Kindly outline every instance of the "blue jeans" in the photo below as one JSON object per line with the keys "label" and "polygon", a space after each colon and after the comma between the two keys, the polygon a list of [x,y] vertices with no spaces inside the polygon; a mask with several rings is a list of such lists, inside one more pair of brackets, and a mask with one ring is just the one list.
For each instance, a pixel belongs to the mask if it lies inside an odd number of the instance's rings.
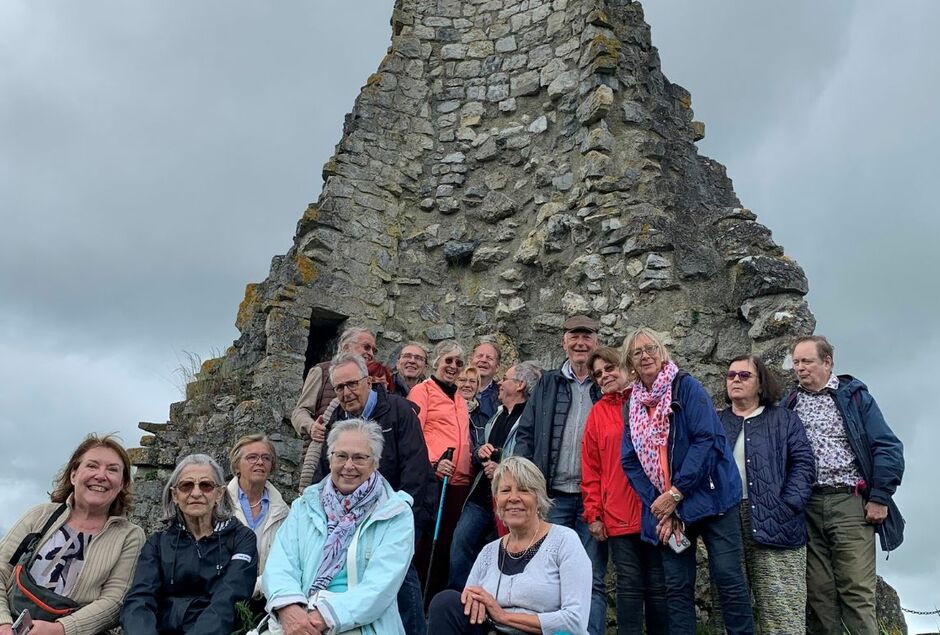
{"label": "blue jeans", "polygon": [[550,494],[553,504],[548,514],[548,522],[568,527],[576,531],[592,564],[592,595],[588,629],[589,635],[603,635],[606,630],[607,596],[605,579],[607,570],[608,550],[606,541],[598,542],[590,534],[587,523],[583,520],[583,502],[580,494],[569,494],[553,490]]}
{"label": "blue jeans", "polygon": [[618,635],[644,635],[644,615],[647,634],[668,633],[668,610],[666,601],[665,584],[661,552],[659,547],[643,542],[638,533],[621,536],[609,537],[607,541],[616,573],[616,607]]}
{"label": "blue jeans", "polygon": [[484,544],[486,539],[491,533],[495,533],[495,521],[492,509],[486,509],[472,501],[467,501],[464,506],[454,532],[450,553],[450,572],[447,588],[462,591],[466,585],[472,567]]}
{"label": "blue jeans", "polygon": [[686,525],[686,535],[692,545],[677,555],[668,545],[661,548],[669,612],[669,634],[694,635],[696,631],[694,592],[696,572],[696,545],[698,537],[702,538],[708,554],[708,561],[711,580],[718,590],[726,631],[730,635],[755,633],[750,597],[743,568],[743,549],[740,531],[739,509],[736,505],[723,514],[709,517]]}
{"label": "blue jeans", "polygon": [[406,635],[427,635],[427,626],[425,620],[422,593],[417,571],[413,563],[409,566],[397,596],[397,605]]}

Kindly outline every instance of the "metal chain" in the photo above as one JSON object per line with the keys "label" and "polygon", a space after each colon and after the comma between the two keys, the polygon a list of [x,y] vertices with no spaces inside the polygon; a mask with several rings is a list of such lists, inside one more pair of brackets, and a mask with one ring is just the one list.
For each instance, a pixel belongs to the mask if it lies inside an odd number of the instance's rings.
{"label": "metal chain", "polygon": [[940,614],[940,609],[929,611],[918,611],[901,607],[900,607],[902,611],[913,614],[920,615],[931,615]]}

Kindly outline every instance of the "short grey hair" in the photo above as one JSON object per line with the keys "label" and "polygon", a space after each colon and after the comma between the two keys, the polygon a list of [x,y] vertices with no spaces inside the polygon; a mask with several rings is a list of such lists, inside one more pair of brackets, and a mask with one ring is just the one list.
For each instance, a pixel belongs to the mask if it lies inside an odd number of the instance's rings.
{"label": "short grey hair", "polygon": [[326,440],[328,454],[332,454],[335,445],[340,435],[344,433],[353,431],[358,432],[365,436],[369,444],[376,470],[379,468],[380,460],[384,447],[384,437],[381,426],[374,421],[360,418],[355,418],[334,422]]}
{"label": "short grey hair", "polygon": [[361,327],[350,327],[343,331],[339,339],[337,347],[338,352],[343,352],[344,348],[353,340],[357,338],[361,334],[365,333],[375,338],[375,334],[369,329]]}
{"label": "short grey hair", "polygon": [[524,361],[514,365],[515,371],[516,379],[524,382],[525,386],[523,392],[524,397],[527,399],[529,398],[533,389],[541,378],[542,374],[542,369],[535,361]]}
{"label": "short grey hair", "polygon": [[191,465],[204,465],[210,467],[213,479],[217,486],[223,488],[223,495],[212,510],[212,520],[213,524],[233,517],[234,513],[233,503],[225,487],[226,482],[222,468],[217,461],[207,454],[190,454],[180,460],[165,485],[162,494],[162,501],[163,521],[169,523],[177,519],[181,519],[181,515],[172,495],[172,491],[176,486],[183,471]]}
{"label": "short grey hair", "polygon": [[436,369],[439,361],[444,357],[451,354],[455,354],[461,358],[465,358],[466,353],[462,346],[455,340],[445,340],[440,342],[435,346],[432,357],[431,366],[432,369]]}
{"label": "short grey hair", "polygon": [[481,338],[474,347],[473,351],[474,353],[480,347],[484,345],[488,345],[493,348],[496,354],[497,362],[501,362],[502,358],[502,351],[500,346],[494,340],[486,338]]}
{"label": "short grey hair", "polygon": [[634,331],[624,340],[621,352],[621,365],[628,370],[636,371],[632,358],[632,352],[636,340],[641,336],[647,336],[659,350],[663,363],[669,362],[671,359],[668,351],[659,336],[653,331],[646,327],[640,327]]}
{"label": "short grey hair", "polygon": [[501,479],[507,475],[511,476],[522,489],[534,493],[536,497],[537,510],[538,518],[545,519],[552,505],[552,500],[548,497],[545,477],[536,465],[530,460],[520,456],[512,456],[502,460],[494,472],[491,486],[494,499],[497,495]]}
{"label": "short grey hair", "polygon": [[411,347],[417,347],[423,352],[426,357],[428,356],[428,348],[426,345],[416,341],[407,341],[399,350],[398,355],[400,356],[401,352],[404,348]]}
{"label": "short grey hair", "polygon": [[348,364],[355,364],[364,378],[369,376],[366,363],[363,357],[357,354],[345,352],[340,352],[331,360],[331,364],[329,369],[330,383],[333,384],[333,377],[334,369],[340,366]]}

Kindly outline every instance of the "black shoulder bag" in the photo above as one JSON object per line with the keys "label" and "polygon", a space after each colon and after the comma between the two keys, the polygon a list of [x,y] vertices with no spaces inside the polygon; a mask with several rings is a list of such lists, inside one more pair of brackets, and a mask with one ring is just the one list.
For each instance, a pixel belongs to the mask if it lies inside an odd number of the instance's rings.
{"label": "black shoulder bag", "polygon": [[35,559],[40,540],[67,509],[67,505],[63,504],[52,513],[38,533],[30,533],[23,540],[9,561],[14,568],[12,584],[8,596],[10,611],[14,618],[27,608],[33,620],[54,621],[75,611],[81,606],[71,599],[56,593],[38,584],[29,571]]}

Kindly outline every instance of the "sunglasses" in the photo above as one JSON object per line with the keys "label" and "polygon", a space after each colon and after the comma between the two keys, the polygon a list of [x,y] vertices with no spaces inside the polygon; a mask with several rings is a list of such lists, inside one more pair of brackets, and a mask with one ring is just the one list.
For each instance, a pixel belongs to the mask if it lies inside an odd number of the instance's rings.
{"label": "sunglasses", "polygon": [[464,367],[465,363],[461,358],[457,357],[447,357],[442,360],[445,365],[454,365],[459,368]]}
{"label": "sunglasses", "polygon": [[[197,484],[193,481],[185,481],[177,484],[174,489],[183,494],[189,495],[193,491]],[[218,487],[213,481],[200,481],[198,484],[198,488],[200,492],[207,495],[213,492]]]}
{"label": "sunglasses", "polygon": [[748,371],[733,371],[729,370],[726,374],[727,380],[733,380],[737,377],[744,381],[745,381],[756,375],[754,372]]}

